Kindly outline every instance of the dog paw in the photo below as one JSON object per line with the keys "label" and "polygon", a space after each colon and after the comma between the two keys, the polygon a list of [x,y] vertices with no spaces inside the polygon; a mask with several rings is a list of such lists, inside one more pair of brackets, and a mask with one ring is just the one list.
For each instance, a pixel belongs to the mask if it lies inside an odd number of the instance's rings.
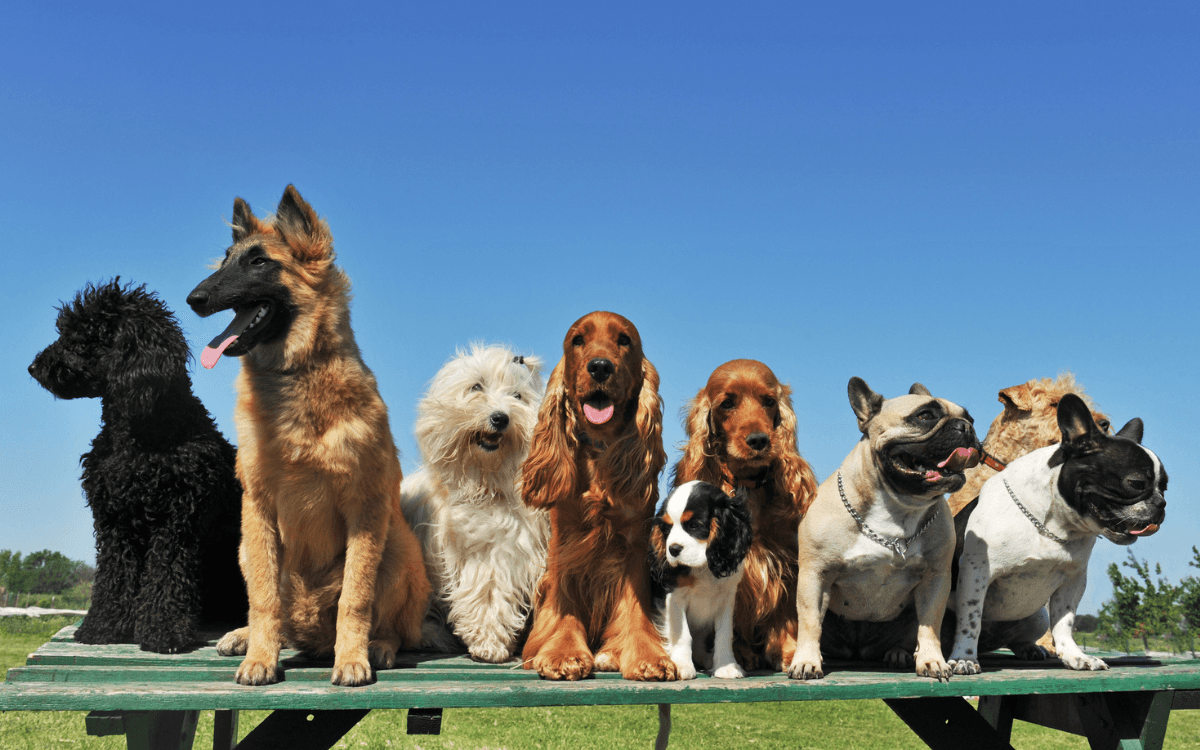
{"label": "dog paw", "polygon": [[471,658],[478,662],[498,664],[506,662],[510,660],[512,656],[511,652],[506,648],[499,644],[477,644],[469,647],[468,651]]}
{"label": "dog paw", "polygon": [[1025,642],[1026,643],[1012,644],[1010,648],[1018,659],[1033,661],[1041,661],[1048,658],[1048,653],[1043,647],[1035,643]]}
{"label": "dog paw", "polygon": [[594,670],[598,672],[620,672],[620,667],[619,662],[612,652],[603,651],[596,655],[594,662]]}
{"label": "dog paw", "polygon": [[976,675],[982,672],[980,665],[977,661],[966,659],[952,659],[946,661],[953,674],[962,675]]}
{"label": "dog paw", "polygon": [[694,663],[691,658],[681,659],[673,659],[672,660],[676,668],[679,680],[690,680],[695,678],[697,674]]}
{"label": "dog paw", "polygon": [[807,661],[796,656],[793,661],[788,670],[788,675],[790,679],[801,680],[809,680],[822,679],[824,675],[820,661]]}
{"label": "dog paw", "polygon": [[731,663],[715,669],[712,673],[712,677],[723,679],[736,679],[745,677],[745,673],[737,663]]}
{"label": "dog paw", "polygon": [[373,673],[369,662],[363,661],[356,661],[340,662],[335,660],[331,680],[331,684],[348,687],[355,687],[365,685],[373,682]]}
{"label": "dog paw", "polygon": [[371,640],[368,645],[368,661],[371,667],[375,669],[389,669],[393,668],[395,664],[396,646],[394,642],[386,640]]}
{"label": "dog paw", "polygon": [[226,656],[244,656],[247,652],[249,641],[249,627],[242,627],[226,633],[216,644],[216,650],[219,655]]}
{"label": "dog paw", "polygon": [[246,659],[239,667],[235,676],[236,682],[243,685],[254,686],[272,684],[279,681],[277,665]]}
{"label": "dog paw", "polygon": [[573,681],[585,679],[593,673],[593,660],[590,655],[579,654],[575,655],[551,657],[539,655],[533,659],[533,667],[543,679]]}
{"label": "dog paw", "polygon": [[178,653],[192,644],[195,640],[193,631],[189,630],[177,630],[173,632],[164,630],[159,631],[152,635],[144,635],[139,640],[139,646],[141,650],[155,653],[170,654]]}
{"label": "dog paw", "polygon": [[660,657],[635,661],[631,669],[621,671],[624,679],[640,681],[673,681],[679,679],[679,671],[674,662],[664,654]]}
{"label": "dog paw", "polygon": [[1065,666],[1073,670],[1084,670],[1097,671],[1109,669],[1109,666],[1103,660],[1080,653],[1076,655],[1061,655],[1060,657]]}
{"label": "dog paw", "polygon": [[952,672],[947,662],[939,656],[938,657],[926,660],[922,659],[917,662],[916,673],[919,676],[937,680],[940,682],[949,682]]}
{"label": "dog paw", "polygon": [[903,648],[896,647],[887,651],[884,657],[884,661],[886,666],[893,669],[907,669],[912,668],[915,664],[915,659],[912,652]]}

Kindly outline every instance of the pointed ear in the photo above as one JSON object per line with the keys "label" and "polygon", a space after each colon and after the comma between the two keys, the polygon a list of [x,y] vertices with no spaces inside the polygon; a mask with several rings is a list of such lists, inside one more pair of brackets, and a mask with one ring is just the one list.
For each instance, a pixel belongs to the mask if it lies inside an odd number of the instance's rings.
{"label": "pointed ear", "polygon": [[918,382],[913,384],[910,388],[909,393],[911,395],[916,395],[932,397],[932,395],[927,388]]}
{"label": "pointed ear", "polygon": [[238,243],[247,237],[262,231],[260,222],[253,214],[248,203],[240,197],[235,197],[231,226],[233,243]]}
{"label": "pointed ear", "polygon": [[294,257],[301,262],[333,260],[333,241],[327,223],[318,216],[315,211],[300,195],[293,185],[288,185],[278,206],[275,221],[275,228],[291,249]]}
{"label": "pointed ear", "polygon": [[550,375],[531,440],[530,452],[522,467],[522,495],[526,505],[535,508],[548,508],[574,491],[576,472],[574,452],[578,445],[573,420],[570,415],[564,376],[565,363],[561,359]]}
{"label": "pointed ear", "polygon": [[1141,419],[1136,417],[1131,420],[1117,433],[1117,437],[1129,439],[1140,445],[1142,441],[1143,433],[1143,423]]}
{"label": "pointed ear", "polygon": [[998,394],[998,399],[1004,406],[1005,414],[1020,411],[1031,411],[1033,407],[1033,398],[1031,389],[1027,383],[1002,389]]}
{"label": "pointed ear", "polygon": [[852,377],[848,384],[848,392],[850,404],[857,418],[859,428],[861,432],[866,433],[868,424],[873,417],[878,414],[882,407],[884,399],[881,395],[874,392],[865,381],[857,377]]}
{"label": "pointed ear", "polygon": [[1088,452],[1095,450],[1102,435],[1084,401],[1076,394],[1068,393],[1061,398],[1057,411],[1057,421],[1062,434],[1062,445],[1073,453]]}

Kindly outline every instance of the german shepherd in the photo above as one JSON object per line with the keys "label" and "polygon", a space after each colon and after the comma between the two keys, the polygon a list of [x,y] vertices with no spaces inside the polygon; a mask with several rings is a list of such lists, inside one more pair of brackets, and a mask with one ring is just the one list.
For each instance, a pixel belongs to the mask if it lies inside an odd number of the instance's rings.
{"label": "german shepherd", "polygon": [[349,323],[349,279],[336,264],[330,228],[289,184],[273,216],[260,221],[241,197],[234,201],[231,245],[214,273],[193,290],[186,301],[201,317],[233,308],[234,321],[203,350],[200,363],[211,369],[224,353],[242,358],[235,414],[239,441],[236,472],[244,487],[240,563],[249,593],[249,626],[228,633],[218,644],[220,654],[246,656],[235,675],[238,683],[254,686],[276,682],[280,647],[288,643],[310,655],[334,657],[332,684],[355,687],[372,681],[372,668],[391,668],[400,646],[419,646],[421,622],[431,594],[418,542],[400,512],[401,468],[375,378],[362,359]]}

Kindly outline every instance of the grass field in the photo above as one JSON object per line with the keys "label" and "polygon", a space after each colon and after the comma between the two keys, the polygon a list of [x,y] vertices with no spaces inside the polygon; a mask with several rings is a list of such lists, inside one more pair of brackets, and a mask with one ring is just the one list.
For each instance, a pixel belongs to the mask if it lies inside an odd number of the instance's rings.
{"label": "grass field", "polygon": [[[652,746],[657,729],[657,709],[652,706],[613,707],[609,706],[505,709],[447,709],[440,737],[406,737],[404,711],[374,711],[337,745],[346,748],[403,748],[427,750],[470,750],[476,748],[567,748],[581,750]],[[760,748],[802,748],[808,750],[917,750],[925,745],[880,701],[804,702],[676,706],[673,711],[672,748],[704,750],[745,746]],[[124,737],[86,737],[83,712],[0,712],[0,747],[4,750],[40,750],[49,747],[124,749]],[[0,671],[24,664],[27,655],[74,618],[38,618],[0,617]],[[1015,747],[1053,750],[1089,747],[1084,739],[1016,721],[1012,743]],[[1200,710],[1173,713],[1165,746],[1173,750],[1200,750]],[[213,712],[202,713],[194,747],[212,747]],[[267,712],[241,712],[238,736],[244,736],[265,717]]]}

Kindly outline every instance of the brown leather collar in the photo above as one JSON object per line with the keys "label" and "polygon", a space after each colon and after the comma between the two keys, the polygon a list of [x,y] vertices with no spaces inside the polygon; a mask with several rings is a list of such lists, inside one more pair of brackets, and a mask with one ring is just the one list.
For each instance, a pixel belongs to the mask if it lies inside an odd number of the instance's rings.
{"label": "brown leather collar", "polygon": [[981,453],[983,457],[982,462],[987,466],[998,472],[1002,471],[1006,468],[1006,464],[1001,462],[993,456],[981,449]]}

